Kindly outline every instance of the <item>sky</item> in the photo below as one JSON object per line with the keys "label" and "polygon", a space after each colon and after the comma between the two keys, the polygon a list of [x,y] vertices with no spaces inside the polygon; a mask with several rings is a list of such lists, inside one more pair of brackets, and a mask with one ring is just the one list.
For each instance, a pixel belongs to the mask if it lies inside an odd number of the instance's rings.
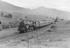
{"label": "sky", "polygon": [[61,10],[69,11],[70,13],[70,0],[3,0],[1,1],[5,1],[12,4],[22,7],[34,9],[38,7],[43,6],[47,8],[53,8]]}

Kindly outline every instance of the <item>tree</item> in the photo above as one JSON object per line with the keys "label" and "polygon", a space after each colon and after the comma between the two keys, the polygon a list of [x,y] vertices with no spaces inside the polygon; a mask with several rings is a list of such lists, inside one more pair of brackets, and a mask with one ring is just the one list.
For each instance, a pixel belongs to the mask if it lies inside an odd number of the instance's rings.
{"label": "tree", "polygon": [[12,18],[13,15],[10,13],[5,12],[1,12],[1,17],[10,18]]}
{"label": "tree", "polygon": [[9,18],[12,18],[12,14],[8,14],[3,17]]}

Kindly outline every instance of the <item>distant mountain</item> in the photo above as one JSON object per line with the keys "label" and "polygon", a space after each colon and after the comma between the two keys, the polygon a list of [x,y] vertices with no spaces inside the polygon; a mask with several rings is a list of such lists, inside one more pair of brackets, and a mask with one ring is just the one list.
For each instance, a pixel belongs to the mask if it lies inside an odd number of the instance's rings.
{"label": "distant mountain", "polygon": [[67,19],[70,19],[69,16],[70,16],[70,12],[63,11],[55,9],[42,7],[38,7],[40,8],[33,9],[34,13],[34,14],[43,16],[56,17]]}
{"label": "distant mountain", "polygon": [[0,9],[2,10],[6,10],[7,12],[7,10],[11,11],[9,10],[14,11],[20,11],[18,12],[22,11],[26,11],[30,9],[28,9],[22,8],[11,4],[3,1],[0,1]]}
{"label": "distant mountain", "polygon": [[5,14],[5,12],[10,13],[15,17],[16,15],[17,18],[23,16],[24,16],[30,13],[32,11],[30,9],[19,7],[9,3],[2,1],[0,1],[0,12],[4,12]]}
{"label": "distant mountain", "polygon": [[23,13],[25,15],[26,14],[30,14],[31,10],[27,8],[25,8],[19,7],[9,3],[2,1],[0,1],[0,9],[1,11],[5,11],[10,12],[17,16],[19,15],[20,17],[22,15],[23,17]]}
{"label": "distant mountain", "polygon": [[31,10],[31,9],[24,8],[16,6],[6,2],[0,1],[0,10],[10,12],[8,13],[12,12],[14,15],[15,16],[19,17],[20,16],[27,16],[33,18],[37,19],[36,18],[51,17],[57,17],[57,16],[61,18],[68,19],[70,19],[69,16],[70,16],[70,12],[62,11],[55,9],[49,8],[41,7],[34,9]]}
{"label": "distant mountain", "polygon": [[2,12],[6,12],[6,11],[13,14],[14,18],[16,15],[17,18],[23,16],[23,17],[26,16],[30,17],[32,19],[37,19],[38,17],[37,13],[36,15],[35,12],[33,10],[29,9],[16,6],[6,2],[0,1],[0,9]]}

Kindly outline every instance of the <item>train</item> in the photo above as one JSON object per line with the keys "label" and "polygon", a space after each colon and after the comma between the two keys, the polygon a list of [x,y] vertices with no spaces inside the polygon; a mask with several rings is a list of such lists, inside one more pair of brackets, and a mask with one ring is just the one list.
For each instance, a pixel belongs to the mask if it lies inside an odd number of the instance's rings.
{"label": "train", "polygon": [[4,24],[6,25],[0,24],[0,31],[4,29],[13,28],[14,28],[18,27],[17,31],[18,29],[19,33],[29,32],[34,31],[43,27],[48,26],[58,21],[58,18],[55,19],[53,20],[54,19],[49,20],[51,19],[47,20],[35,20],[27,19],[23,19],[17,22],[9,22],[9,24]]}
{"label": "train", "polygon": [[50,20],[52,21],[39,21],[27,20],[22,20],[19,24],[18,29],[19,33],[23,33],[33,31],[38,29],[42,27],[49,26],[47,25],[53,24],[51,23],[55,21]]}

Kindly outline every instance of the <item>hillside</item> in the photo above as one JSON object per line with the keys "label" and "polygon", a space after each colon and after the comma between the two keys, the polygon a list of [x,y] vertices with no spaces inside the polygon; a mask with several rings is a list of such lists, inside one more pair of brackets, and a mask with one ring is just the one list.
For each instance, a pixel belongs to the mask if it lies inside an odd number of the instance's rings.
{"label": "hillside", "polygon": [[33,9],[33,12],[37,15],[47,16],[54,17],[54,18],[57,17],[66,19],[70,19],[69,16],[70,16],[70,12],[63,11],[51,8],[39,7],[40,8]]}
{"label": "hillside", "polygon": [[14,12],[12,11],[16,12],[20,12],[25,11],[25,12],[29,10],[30,9],[27,9],[16,6],[3,1],[0,1],[0,10],[5,10],[10,12]]}
{"label": "hillside", "polygon": [[[17,19],[19,20],[19,18],[23,18],[23,20],[26,15],[28,18],[28,19],[37,20],[44,20],[42,19],[46,20],[46,19],[47,18],[47,21],[49,18],[46,17],[45,19],[45,16],[44,18],[41,14],[40,16],[36,14],[34,14],[34,13],[31,9],[23,8],[10,4],[6,2],[0,1],[0,19],[2,22],[6,22],[14,20],[18,20]],[[3,17],[7,15],[8,14],[10,14],[14,17],[11,19]],[[4,16],[1,15],[3,12]]]}
{"label": "hillside", "polygon": [[36,18],[42,17],[40,18],[45,17],[43,18],[48,17],[57,17],[57,16],[61,18],[68,19],[70,19],[69,16],[70,16],[70,12],[63,11],[51,8],[40,7],[35,9],[30,9],[26,8],[22,7],[24,8],[16,6],[6,2],[0,1],[0,9],[1,11],[5,11],[10,12],[14,14],[14,16],[26,16]]}

